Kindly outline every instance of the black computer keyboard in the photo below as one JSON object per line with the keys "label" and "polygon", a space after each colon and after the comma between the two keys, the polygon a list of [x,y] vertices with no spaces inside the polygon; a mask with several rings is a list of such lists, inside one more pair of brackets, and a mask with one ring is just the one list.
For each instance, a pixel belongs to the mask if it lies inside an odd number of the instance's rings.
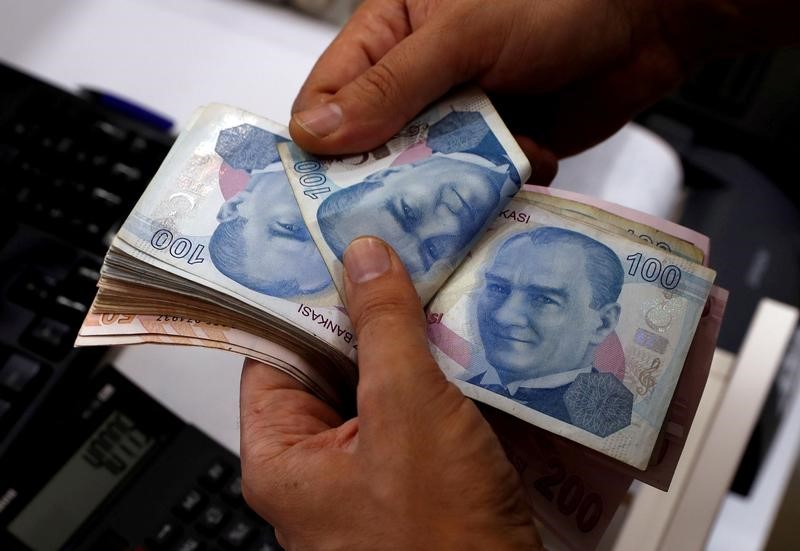
{"label": "black computer keyboard", "polygon": [[105,350],[74,350],[72,346],[80,324],[93,297],[103,254],[115,229],[130,210],[169,149],[173,137],[8,67],[0,65],[0,248],[0,457],[45,406],[57,407],[59,393],[68,399],[73,387],[88,377],[101,360]]}
{"label": "black computer keyboard", "polygon": [[[94,296],[102,259],[111,239],[168,152],[174,138],[163,131],[0,64],[0,337],[0,550],[65,549],[80,551],[211,551],[215,550],[280,551],[272,529],[242,501],[238,459],[207,436],[181,420],[135,386],[108,364],[109,354],[105,348],[73,348],[74,338]],[[84,490],[97,483],[109,467],[118,479],[102,491],[94,487],[95,501],[88,506]],[[67,520],[62,519],[53,503],[73,509]],[[147,441],[147,446],[134,459],[131,446]],[[133,430],[137,436],[129,443],[120,428]],[[127,421],[113,428],[121,415]],[[108,455],[110,463],[96,460]],[[74,508],[84,508],[79,517]]]}

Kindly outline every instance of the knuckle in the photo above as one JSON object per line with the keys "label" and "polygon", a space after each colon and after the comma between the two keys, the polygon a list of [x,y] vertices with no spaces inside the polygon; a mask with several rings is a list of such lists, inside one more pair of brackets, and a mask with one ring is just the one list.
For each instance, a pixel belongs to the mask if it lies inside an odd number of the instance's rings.
{"label": "knuckle", "polygon": [[401,80],[395,69],[386,63],[378,63],[365,72],[357,82],[361,92],[369,102],[378,102],[391,101],[397,98],[401,84]]}
{"label": "knuckle", "polygon": [[363,5],[365,9],[358,10],[351,19],[364,29],[364,33],[371,41],[389,41],[388,44],[399,42],[410,30],[405,13],[405,6],[400,2],[381,0],[368,0]]}

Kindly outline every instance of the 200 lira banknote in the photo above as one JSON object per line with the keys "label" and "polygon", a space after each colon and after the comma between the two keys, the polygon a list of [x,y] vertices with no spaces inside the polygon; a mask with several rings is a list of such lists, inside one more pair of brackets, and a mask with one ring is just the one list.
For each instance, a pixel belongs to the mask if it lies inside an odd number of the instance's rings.
{"label": "200 lira banknote", "polygon": [[466,89],[448,96],[421,114],[385,145],[368,153],[344,158],[316,158],[291,143],[279,143],[279,151],[305,222],[342,296],[343,251],[353,238],[362,235],[376,235],[392,245],[409,271],[423,303],[427,303],[461,261],[483,232],[531,174],[527,159],[485,95],[477,89]]}

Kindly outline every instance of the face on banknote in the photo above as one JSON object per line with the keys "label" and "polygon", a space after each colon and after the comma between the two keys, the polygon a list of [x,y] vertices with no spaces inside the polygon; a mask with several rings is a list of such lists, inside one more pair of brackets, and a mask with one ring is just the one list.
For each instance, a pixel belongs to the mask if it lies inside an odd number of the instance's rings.
{"label": "face on banknote", "polygon": [[305,224],[290,188],[276,149],[277,144],[288,141],[286,128],[266,119],[227,106],[213,105],[203,109],[182,134],[115,239],[113,247],[146,263],[244,302],[319,338],[348,356],[352,355],[353,336],[349,321],[341,308],[339,298],[327,269]]}
{"label": "face on banknote", "polygon": [[530,169],[526,159],[484,95],[474,90],[448,97],[421,115],[383,147],[367,154],[341,159],[317,159],[289,143],[279,145],[279,150],[304,218],[337,285],[341,291],[342,256],[347,244],[360,235],[376,235],[392,245],[404,262],[424,303],[428,300],[460,262],[482,232],[529,176]]}
{"label": "face on banknote", "polygon": [[280,163],[272,163],[262,170],[255,170],[248,174],[245,187],[229,196],[220,208],[217,218],[218,223],[209,240],[209,256],[215,267],[232,280],[252,290],[271,296],[290,299],[297,299],[322,292],[332,285],[331,278],[304,224]]}
{"label": "face on banknote", "polygon": [[713,280],[713,272],[684,258],[558,214],[519,198],[509,204],[514,217],[500,217],[428,307],[430,336],[437,362],[467,395],[642,469],[646,466]]}

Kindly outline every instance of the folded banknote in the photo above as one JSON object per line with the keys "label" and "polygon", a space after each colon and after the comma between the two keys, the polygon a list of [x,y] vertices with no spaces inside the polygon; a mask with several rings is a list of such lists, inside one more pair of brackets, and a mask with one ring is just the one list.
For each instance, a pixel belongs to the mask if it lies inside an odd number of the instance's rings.
{"label": "folded banknote", "polygon": [[427,109],[385,145],[368,153],[344,158],[315,158],[288,141],[278,147],[294,193],[306,224],[342,296],[343,251],[353,238],[362,235],[377,235],[392,245],[404,263],[424,304],[434,295],[510,199],[530,176],[531,165],[485,95],[476,89],[467,89],[451,95]]}

